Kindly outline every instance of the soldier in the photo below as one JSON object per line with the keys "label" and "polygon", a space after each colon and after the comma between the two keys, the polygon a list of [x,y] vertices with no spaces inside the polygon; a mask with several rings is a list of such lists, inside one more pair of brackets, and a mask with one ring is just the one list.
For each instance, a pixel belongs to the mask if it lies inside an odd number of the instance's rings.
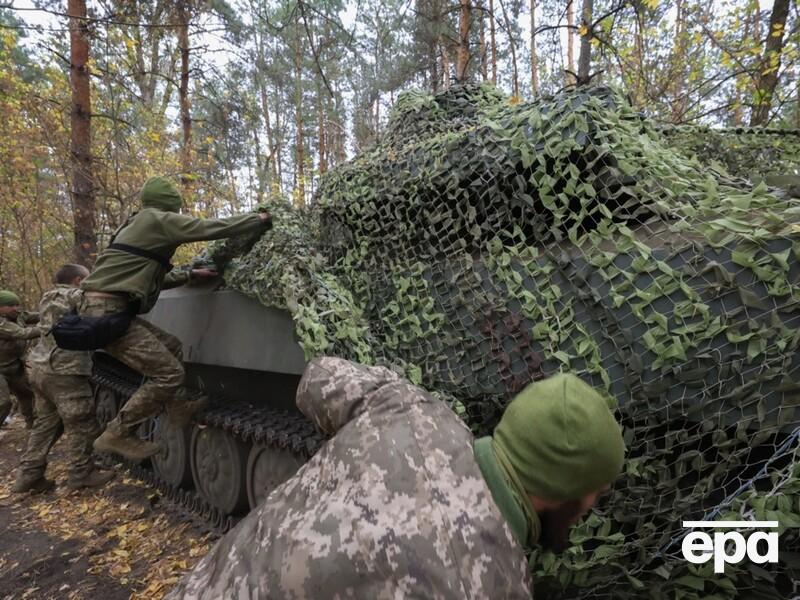
{"label": "soldier", "polygon": [[[63,432],[66,437],[69,468],[67,487],[71,489],[102,486],[114,476],[114,472],[97,470],[92,462],[92,443],[101,431],[95,415],[94,401],[89,381],[91,373],[90,353],[63,350],[57,347],[50,333],[42,336],[28,356],[28,376],[35,394],[35,420],[11,491],[39,493],[54,488],[54,481],[45,478],[48,453]],[[77,309],[82,297],[79,285],[90,273],[81,265],[66,264],[58,270],[54,279],[57,287],[45,293],[39,303],[40,327],[46,332],[63,315]]]}
{"label": "soldier", "polygon": [[527,555],[535,544],[563,548],[569,527],[584,514],[621,471],[624,449],[620,428],[602,396],[575,376],[562,374],[530,385],[511,402],[493,435],[476,440],[448,406],[384,368],[368,367],[328,356],[311,361],[300,382],[297,397],[298,408],[332,439],[291,479],[276,489],[207,555],[168,597],[172,600],[278,598],[497,598],[530,600],[532,590]]}
{"label": "soldier", "polygon": [[[262,231],[271,225],[271,217],[264,212],[220,219],[202,219],[179,214],[182,204],[181,196],[173,184],[165,178],[155,176],[145,183],[140,194],[142,209],[117,230],[110,245],[99,257],[91,274],[82,284],[84,298],[79,311],[82,315],[95,316],[132,311],[140,314],[148,312],[156,301],[161,289],[186,283],[192,277],[206,277],[216,275],[213,271],[198,268],[190,273],[170,272],[169,261],[178,245],[188,242],[217,239]],[[132,322],[126,333],[102,349],[146,377],[146,381],[133,395],[94,443],[95,450],[102,452],[115,452],[131,460],[140,461],[158,452],[159,445],[136,438],[135,430],[138,425],[166,409],[170,421],[177,426],[184,426],[203,402],[189,402],[182,387],[184,376],[180,341],[137,316]]]}
{"label": "soldier", "polygon": [[0,428],[12,409],[11,392],[15,395],[19,411],[25,419],[28,429],[32,426],[34,416],[33,407],[33,395],[25,373],[23,358],[28,346],[28,341],[40,337],[41,330],[37,327],[25,327],[29,323],[38,321],[38,315],[22,312],[20,298],[9,290],[0,290]]}

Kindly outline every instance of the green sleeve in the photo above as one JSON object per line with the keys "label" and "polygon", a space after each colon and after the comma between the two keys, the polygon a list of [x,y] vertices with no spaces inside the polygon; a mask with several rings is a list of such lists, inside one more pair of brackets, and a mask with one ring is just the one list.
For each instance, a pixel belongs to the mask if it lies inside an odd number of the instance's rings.
{"label": "green sleeve", "polygon": [[39,327],[23,327],[6,319],[0,319],[0,338],[19,340],[28,340],[40,337],[41,331]]}
{"label": "green sleeve", "polygon": [[187,242],[215,240],[255,232],[266,227],[266,225],[257,214],[242,215],[220,219],[203,219],[175,213],[164,212],[161,222],[165,233],[176,245]]}
{"label": "green sleeve", "polygon": [[190,272],[178,269],[172,269],[165,277],[162,287],[162,289],[170,289],[184,285],[190,281],[191,277]]}

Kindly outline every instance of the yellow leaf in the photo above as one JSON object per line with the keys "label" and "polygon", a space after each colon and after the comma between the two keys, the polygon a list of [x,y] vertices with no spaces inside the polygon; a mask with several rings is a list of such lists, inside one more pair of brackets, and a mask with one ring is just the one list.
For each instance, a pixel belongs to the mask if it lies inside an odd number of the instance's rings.
{"label": "yellow leaf", "polygon": [[581,24],[578,31],[579,36],[584,37],[588,34],[588,28],[585,24]]}

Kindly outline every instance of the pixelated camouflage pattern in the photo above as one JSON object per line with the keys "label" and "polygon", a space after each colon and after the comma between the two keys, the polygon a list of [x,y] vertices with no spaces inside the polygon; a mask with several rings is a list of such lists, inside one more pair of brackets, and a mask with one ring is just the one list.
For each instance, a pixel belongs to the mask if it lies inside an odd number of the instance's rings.
{"label": "pixelated camouflage pattern", "polygon": [[12,392],[16,401],[16,408],[28,423],[32,422],[34,413],[34,395],[29,383],[22,363],[18,361],[10,366],[0,368],[0,427],[10,413],[15,404],[12,400]]}
{"label": "pixelated camouflage pattern", "polygon": [[40,328],[36,326],[26,327],[26,322],[29,317],[21,313],[17,320],[0,317],[0,369],[9,368],[14,369],[18,366],[29,346],[29,341],[38,338],[41,332]]}
{"label": "pixelated camouflage pattern", "polygon": [[300,410],[325,432],[336,435],[291,479],[275,490],[233,530],[229,532],[168,597],[172,600],[285,598],[298,599],[357,598],[530,598],[532,584],[524,553],[494,503],[473,456],[472,435],[449,407],[384,367],[368,367],[337,358],[323,357],[311,361],[300,383],[296,400]]}
{"label": "pixelated camouflage pattern", "polygon": [[47,463],[47,456],[54,443],[64,434],[65,452],[70,479],[80,479],[92,472],[92,443],[101,431],[95,415],[93,396],[88,377],[83,375],[55,373],[48,369],[35,367],[28,369],[28,376],[35,395],[35,420],[28,438],[27,447],[20,462],[20,471],[28,478],[35,479],[44,475]]}
{"label": "pixelated camouflage pattern", "polygon": [[[116,426],[123,426],[129,429],[162,412],[168,404],[179,398],[184,398],[182,385],[184,380],[184,369],[182,363],[182,345],[179,340],[146,320],[136,316],[125,334],[108,345],[103,350],[147,378],[125,404],[113,421]],[[123,297],[94,297],[85,295],[79,309],[80,314],[96,317],[123,311],[128,305]]]}
{"label": "pixelated camouflage pattern", "polygon": [[75,287],[64,285],[59,285],[44,294],[39,304],[40,326],[44,333],[28,354],[28,362],[37,368],[67,375],[79,375],[86,376],[91,375],[91,359],[89,352],[81,352],[69,351],[58,348],[52,335],[47,333],[62,316],[77,309],[82,299],[82,291]]}

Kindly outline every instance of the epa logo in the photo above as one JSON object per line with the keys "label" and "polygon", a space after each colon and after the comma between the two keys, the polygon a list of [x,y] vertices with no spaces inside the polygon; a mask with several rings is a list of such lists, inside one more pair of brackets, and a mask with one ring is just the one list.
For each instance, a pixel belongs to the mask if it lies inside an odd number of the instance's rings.
{"label": "epa logo", "polygon": [[[685,559],[694,564],[704,564],[714,558],[714,572],[719,574],[724,572],[725,564],[739,564],[746,558],[757,564],[778,563],[778,531],[755,531],[746,536],[738,531],[714,532],[713,537],[708,533],[701,531],[695,531],[688,534],[682,541],[682,552]],[[777,529],[778,521],[683,521],[683,528],[744,529]]]}

